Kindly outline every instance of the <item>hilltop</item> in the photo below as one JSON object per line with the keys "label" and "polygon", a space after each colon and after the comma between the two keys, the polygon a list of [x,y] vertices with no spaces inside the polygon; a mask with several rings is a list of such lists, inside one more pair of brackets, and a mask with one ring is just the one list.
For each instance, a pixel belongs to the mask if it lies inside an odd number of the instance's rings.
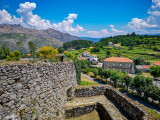
{"label": "hilltop", "polygon": [[42,30],[31,28],[26,28],[19,25],[13,24],[15,25],[9,24],[1,24],[0,27],[0,45],[5,45],[11,49],[12,50],[18,49],[17,45],[15,44],[19,41],[22,42],[23,45],[22,50],[23,48],[23,52],[28,52],[28,42],[31,41],[35,43],[37,47],[38,48],[39,48],[45,45],[53,46],[57,48],[58,47],[62,47],[64,42],[68,42],[74,40],[78,40],[82,39],[76,36],[71,35],[67,33],[65,33],[52,29],[51,28],[46,30]]}

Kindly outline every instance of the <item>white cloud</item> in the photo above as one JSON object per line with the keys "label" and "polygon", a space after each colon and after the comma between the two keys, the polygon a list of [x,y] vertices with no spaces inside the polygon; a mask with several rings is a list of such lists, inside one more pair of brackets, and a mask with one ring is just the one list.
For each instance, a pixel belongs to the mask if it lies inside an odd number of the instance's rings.
{"label": "white cloud", "polygon": [[112,33],[111,31],[110,33],[107,29],[103,29],[99,31],[87,31],[89,37],[97,37],[95,38],[100,37],[104,37],[111,36],[120,35],[124,35],[128,33],[129,32],[127,32],[120,30],[120,31],[114,28],[114,25],[110,25]]}
{"label": "white cloud", "polygon": [[73,14],[69,14],[67,18],[65,19],[67,20],[64,20],[61,22],[57,24],[54,23],[53,25],[53,29],[54,28],[61,31],[66,32],[70,32],[68,33],[74,34],[81,31],[84,31],[83,27],[82,27],[78,25],[74,28],[72,27],[72,23],[73,24],[75,19],[77,19],[78,14],[77,14],[71,13]]}
{"label": "white cloud", "polygon": [[110,25],[111,29],[112,32],[119,33],[124,33],[125,31],[120,30],[120,31],[114,28],[114,25]]}
{"label": "white cloud", "polygon": [[132,18],[132,21],[128,23],[128,25],[127,26],[132,29],[136,31],[143,31],[147,32],[145,31],[151,31],[149,32],[160,30],[160,0],[152,0],[152,5],[150,9],[148,9],[148,12],[149,16],[145,18],[141,19],[137,18]]}
{"label": "white cloud", "polygon": [[20,9],[17,9],[17,13],[21,16],[21,18],[23,21],[24,26],[29,27],[37,28],[42,29],[47,29],[52,27],[51,22],[50,24],[49,20],[42,19],[41,17],[37,15],[33,15],[32,11],[36,8],[36,4],[34,3],[25,2],[23,5],[22,3],[18,6],[20,6]]}

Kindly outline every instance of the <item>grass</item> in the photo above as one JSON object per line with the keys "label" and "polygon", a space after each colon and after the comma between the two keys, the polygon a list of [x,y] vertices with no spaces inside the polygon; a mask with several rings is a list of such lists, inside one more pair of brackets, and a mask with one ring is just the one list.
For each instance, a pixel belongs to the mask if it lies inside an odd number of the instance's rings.
{"label": "grass", "polygon": [[156,118],[158,119],[156,120],[160,120],[160,114],[154,110],[143,105],[139,103],[138,102],[139,105],[153,116]]}
{"label": "grass", "polygon": [[86,86],[89,85],[87,86],[92,85],[98,85],[100,84],[96,82],[90,79],[89,79],[86,77],[82,75],[81,76],[81,81],[80,85],[82,86]]}
{"label": "grass", "polygon": [[153,76],[149,73],[147,73],[143,72],[142,75],[153,78]]}
{"label": "grass", "polygon": [[98,83],[96,83],[85,81],[81,81],[80,85],[84,86],[91,85],[98,85]]}

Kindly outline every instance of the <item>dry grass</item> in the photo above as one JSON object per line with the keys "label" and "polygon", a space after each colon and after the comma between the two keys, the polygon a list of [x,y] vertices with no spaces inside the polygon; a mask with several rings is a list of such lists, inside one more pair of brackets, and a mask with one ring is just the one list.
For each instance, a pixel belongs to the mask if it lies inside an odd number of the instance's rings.
{"label": "dry grass", "polygon": [[88,75],[88,76],[93,77],[94,77],[94,73],[93,72],[89,72]]}
{"label": "dry grass", "polygon": [[28,61],[0,61],[0,66],[9,65],[21,64],[25,64],[30,62]]}
{"label": "dry grass", "polygon": [[98,83],[85,77],[86,76],[81,75],[81,81],[85,81],[95,83],[99,84]]}

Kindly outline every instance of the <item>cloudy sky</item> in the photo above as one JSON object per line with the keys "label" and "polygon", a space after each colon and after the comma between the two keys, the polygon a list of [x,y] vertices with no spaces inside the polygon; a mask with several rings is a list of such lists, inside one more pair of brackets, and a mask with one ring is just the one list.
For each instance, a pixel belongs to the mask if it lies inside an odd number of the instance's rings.
{"label": "cloudy sky", "polygon": [[45,0],[28,0],[30,1],[22,0],[0,0],[0,24],[20,24],[25,27],[41,29],[46,29],[51,28],[74,35],[86,37],[103,37],[126,34],[134,31],[139,34],[145,34],[160,33],[160,0]]}

